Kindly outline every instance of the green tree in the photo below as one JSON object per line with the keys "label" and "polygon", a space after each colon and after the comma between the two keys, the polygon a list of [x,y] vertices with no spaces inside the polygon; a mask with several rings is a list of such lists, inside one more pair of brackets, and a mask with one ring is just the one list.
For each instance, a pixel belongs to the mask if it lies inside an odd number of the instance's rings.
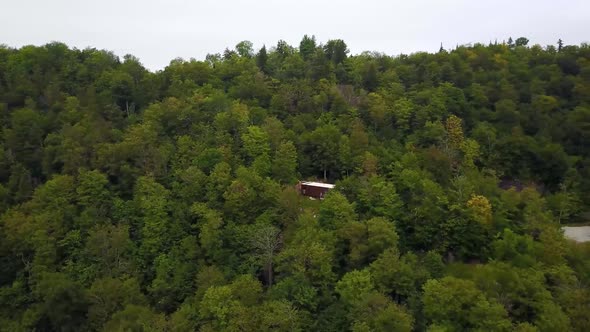
{"label": "green tree", "polygon": [[515,40],[515,46],[527,46],[527,45],[529,41],[527,38],[523,37],[520,37]]}
{"label": "green tree", "polygon": [[353,305],[359,301],[368,293],[369,293],[375,289],[371,280],[371,276],[369,270],[355,270],[344,275],[341,280],[336,283],[336,291],[340,296],[341,300],[348,304]]}
{"label": "green tree", "polygon": [[172,248],[169,254],[160,254],[154,261],[155,276],[148,288],[149,296],[157,309],[166,313],[170,313],[177,309],[181,302],[191,294],[193,290],[193,279],[197,269],[196,261],[200,253],[198,249],[197,239],[191,235],[181,240],[178,245]]}
{"label": "green tree", "polygon": [[252,238],[252,245],[256,253],[256,255],[262,263],[266,272],[266,281],[269,287],[271,287],[273,283],[273,265],[276,253],[280,247],[281,243],[281,237],[280,230],[273,226],[263,226],[255,231]]}
{"label": "green tree", "polygon": [[129,236],[129,227],[125,225],[97,225],[89,230],[84,249],[84,255],[93,264],[97,274],[107,276],[119,276],[131,272],[136,268],[133,263],[133,259],[131,254],[134,248],[134,245]]}
{"label": "green tree", "polygon": [[260,156],[264,154],[268,155],[270,152],[270,148],[269,139],[267,135],[263,130],[256,126],[249,126],[247,132],[242,135],[242,140],[244,144],[244,148],[248,156],[253,159]]}
{"label": "green tree", "polygon": [[[309,300],[310,292],[315,292],[320,290],[327,291],[329,286],[334,282],[335,275],[333,271],[334,258],[333,245],[334,241],[320,228],[316,219],[309,215],[303,215],[298,221],[300,223],[300,228],[296,233],[293,240],[285,243],[285,247],[277,257],[276,272],[283,278],[291,277],[290,281],[304,281],[310,286],[298,291],[297,299],[302,302],[309,305],[315,301],[313,298]],[[282,287],[280,280],[274,288]]]}
{"label": "green tree", "polygon": [[360,223],[355,221],[349,223],[341,227],[338,234],[347,245],[346,252],[348,252],[347,262],[350,267],[359,268],[376,259],[381,253],[390,248],[397,248],[399,238],[395,230],[394,224],[383,218],[373,218]]}
{"label": "green tree", "polygon": [[212,210],[203,203],[194,203],[191,208],[191,211],[198,219],[195,226],[199,231],[199,244],[206,258],[212,261],[216,261],[221,259],[223,246],[222,227],[224,223],[220,214],[216,210]]}
{"label": "green tree", "polygon": [[88,317],[89,326],[96,330],[100,330],[110,319],[113,314],[124,309],[127,304],[144,305],[148,303],[140,290],[138,281],[132,278],[123,280],[114,278],[107,277],[95,280],[91,286],[88,293],[89,302]]}
{"label": "green tree", "polygon": [[147,307],[130,304],[128,305],[122,310],[114,314],[110,320],[105,325],[103,331],[115,331],[119,332],[126,331],[147,331],[152,332],[165,330],[166,326],[165,315],[156,313]]}
{"label": "green tree", "polygon": [[341,138],[341,134],[337,127],[333,125],[325,125],[319,127],[308,135],[307,141],[309,146],[309,152],[312,158],[312,162],[319,167],[323,174],[324,179],[326,180],[328,172],[337,167],[339,147]]}
{"label": "green tree", "polygon": [[38,177],[41,175],[41,160],[43,143],[47,124],[47,120],[42,114],[31,109],[24,108],[11,112],[10,119],[10,127],[3,129],[4,143],[4,148],[12,153],[16,162],[20,163],[32,172],[31,176]]}
{"label": "green tree", "polygon": [[349,52],[348,48],[346,44],[343,40],[338,39],[334,40],[329,40],[324,47],[325,56],[335,64],[340,64],[346,59]]}
{"label": "green tree", "polygon": [[354,321],[352,325],[352,331],[359,331],[368,330],[373,331],[411,331],[413,326],[413,318],[402,306],[392,303],[390,299],[383,295],[375,292],[372,292],[363,297],[355,306],[352,310],[351,315]]}
{"label": "green tree", "polygon": [[356,219],[356,214],[354,208],[354,204],[349,203],[345,196],[337,191],[330,191],[326,196],[320,208],[319,221],[322,226],[328,229],[336,229],[348,222],[355,221]]}
{"label": "green tree", "polygon": [[304,35],[304,36],[300,43],[299,48],[299,52],[304,60],[308,60],[315,51],[317,46],[316,45],[316,41],[315,36],[312,35],[310,38],[308,35]]}
{"label": "green tree", "polygon": [[246,40],[238,43],[235,47],[236,52],[242,57],[248,57],[248,58],[252,57],[254,53],[253,50],[253,46],[252,42]]}
{"label": "green tree", "polygon": [[286,141],[281,143],[278,147],[273,160],[272,165],[272,173],[274,178],[281,183],[289,184],[294,182],[297,178],[296,170],[297,168],[297,152],[295,147],[292,142]]}
{"label": "green tree", "polygon": [[[49,320],[44,324],[43,319],[37,322],[37,328],[44,329],[60,329],[66,331],[76,331],[85,328],[86,323],[85,318],[88,308],[88,299],[80,286],[65,275],[61,273],[44,273],[36,287],[36,291],[41,301],[41,316]],[[49,326],[45,325],[49,322]]]}
{"label": "green tree", "polygon": [[397,220],[401,215],[403,203],[399,196],[395,187],[392,182],[386,180],[378,176],[371,176],[360,183],[359,184],[359,190],[357,200],[357,208],[360,213],[368,217],[385,217],[392,221]]}
{"label": "green tree", "polygon": [[422,299],[424,307],[424,313],[429,323],[435,326],[441,326],[445,328],[461,330],[466,329],[481,329],[499,331],[508,331],[513,327],[507,317],[507,313],[499,303],[489,301],[482,292],[478,290],[472,282],[451,277],[446,277],[440,280],[429,280],[424,287],[424,293]]}
{"label": "green tree", "polygon": [[292,304],[287,301],[265,301],[260,309],[261,313],[261,324],[256,328],[262,331],[301,331],[301,320],[300,315],[296,308]]}
{"label": "green tree", "polygon": [[263,45],[263,46],[259,51],[256,56],[256,63],[258,67],[262,72],[267,73],[268,71],[267,64],[268,60],[268,56],[267,51],[265,45]]}
{"label": "green tree", "polygon": [[365,71],[362,78],[363,82],[363,86],[367,91],[374,92],[379,84],[378,80],[378,76],[377,65],[373,62],[369,62],[366,66]]}
{"label": "green tree", "polygon": [[144,264],[149,264],[155,257],[168,248],[170,239],[169,224],[169,191],[150,177],[140,177],[136,185],[135,192],[135,196],[136,204],[142,213],[142,226],[140,232],[142,239],[140,249],[144,260]]}
{"label": "green tree", "polygon": [[231,173],[231,167],[228,163],[224,162],[219,162],[214,168],[209,177],[207,185],[207,197],[210,202],[215,204],[221,202],[222,196],[231,183],[232,179]]}

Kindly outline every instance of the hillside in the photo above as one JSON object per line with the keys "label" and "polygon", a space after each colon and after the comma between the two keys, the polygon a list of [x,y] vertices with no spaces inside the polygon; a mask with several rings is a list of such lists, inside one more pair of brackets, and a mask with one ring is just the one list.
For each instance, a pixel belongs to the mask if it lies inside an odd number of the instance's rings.
{"label": "hillside", "polygon": [[[246,41],[202,61],[175,59],[162,71],[150,72],[132,54],[120,58],[108,50],[72,49],[61,43],[15,48],[0,45],[0,331],[463,331],[590,331],[590,246],[565,240],[560,225],[587,220],[590,209],[590,45],[531,46],[525,37],[503,43],[459,46],[438,52],[393,56],[368,52],[352,56],[343,40],[331,40],[322,45],[307,35],[294,47],[280,40],[276,46],[256,50]],[[310,200],[295,189],[299,180],[336,183],[323,200]]]}

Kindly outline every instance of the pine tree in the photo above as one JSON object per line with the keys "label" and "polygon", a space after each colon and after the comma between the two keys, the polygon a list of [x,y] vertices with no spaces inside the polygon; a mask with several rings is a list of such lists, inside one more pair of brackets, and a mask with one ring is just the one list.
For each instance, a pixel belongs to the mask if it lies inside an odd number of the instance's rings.
{"label": "pine tree", "polygon": [[261,48],[256,56],[256,63],[258,67],[262,72],[267,73],[267,66],[268,56],[267,51],[265,46],[264,44],[262,48]]}

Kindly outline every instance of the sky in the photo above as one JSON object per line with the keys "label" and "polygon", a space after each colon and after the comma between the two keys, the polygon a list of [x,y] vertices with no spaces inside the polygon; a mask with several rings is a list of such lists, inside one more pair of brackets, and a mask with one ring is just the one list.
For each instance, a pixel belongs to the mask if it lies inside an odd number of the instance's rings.
{"label": "sky", "polygon": [[424,51],[433,52],[438,50],[441,44],[446,48],[469,43],[499,41],[525,36],[534,44],[553,45],[561,38],[567,45],[590,41],[590,0],[407,0],[403,1],[351,0],[326,1],[316,0],[247,0],[243,1],[231,0],[92,0],[0,0],[0,43],[13,47],[28,45],[42,45],[56,40],[77,48],[93,47],[113,51],[118,55],[133,54],[150,70],[161,70],[174,58],[203,60],[208,53],[222,53],[225,48],[232,48],[243,39],[253,42],[255,50],[263,46],[272,47],[281,39],[297,47],[304,34],[315,35],[319,42],[335,39],[344,39],[353,55],[369,50],[394,55]]}

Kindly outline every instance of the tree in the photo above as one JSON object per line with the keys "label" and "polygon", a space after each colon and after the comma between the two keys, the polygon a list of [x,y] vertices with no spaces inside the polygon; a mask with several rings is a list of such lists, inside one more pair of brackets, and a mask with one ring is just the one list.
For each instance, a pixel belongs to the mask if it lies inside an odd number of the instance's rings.
{"label": "tree", "polygon": [[231,315],[240,305],[238,301],[233,297],[231,287],[226,285],[227,286],[215,286],[208,288],[204,295],[203,300],[201,301],[199,313],[201,319],[212,321],[213,327],[222,328],[227,327],[230,323]]}
{"label": "tree", "polygon": [[10,116],[10,127],[3,129],[5,149],[11,152],[16,162],[20,163],[31,171],[33,177],[39,177],[41,174],[41,163],[42,149],[45,133],[46,119],[42,114],[31,109],[24,108],[14,111]]}
{"label": "tree", "polygon": [[93,171],[79,170],[78,182],[76,190],[78,204],[85,210],[81,213],[84,219],[93,219],[93,221],[82,221],[80,222],[87,225],[100,220],[104,220],[107,216],[112,207],[107,186],[108,182],[106,175],[97,171]]}
{"label": "tree", "polygon": [[247,106],[236,102],[231,106],[229,110],[219,113],[215,117],[215,125],[218,129],[226,132],[235,139],[238,139],[242,133],[243,133],[247,126],[249,115],[249,111]]}
{"label": "tree", "polygon": [[275,46],[276,51],[280,57],[284,59],[287,56],[293,53],[293,49],[287,42],[283,40],[279,40],[277,43],[276,48]]}
{"label": "tree", "polygon": [[46,316],[51,326],[44,326],[42,318],[38,323],[40,329],[60,329],[66,331],[76,331],[84,328],[86,323],[84,318],[88,309],[88,300],[80,286],[65,275],[61,273],[43,273],[35,291],[41,299],[41,318]]}
{"label": "tree", "polygon": [[464,168],[475,168],[475,162],[478,161],[480,154],[480,147],[476,140],[471,139],[467,139],[463,141],[460,147],[461,152],[463,153],[463,157],[462,164]]}
{"label": "tree", "polygon": [[246,57],[249,58],[253,56],[253,46],[252,42],[246,40],[238,43],[235,47],[236,52],[242,57]]}
{"label": "tree", "polygon": [[576,212],[578,205],[578,200],[576,196],[568,190],[567,185],[562,183],[559,187],[560,187],[560,191],[549,197],[547,199],[548,206],[552,209],[553,213],[560,224],[564,221],[570,219],[571,216],[576,214]]}
{"label": "tree", "polygon": [[[391,247],[379,255],[375,261],[371,263],[369,267],[373,281],[377,290],[392,297],[399,303],[403,303],[415,301],[420,295],[423,284],[429,279],[439,274],[440,262],[437,264],[435,259],[440,260],[440,256],[432,258],[430,254],[420,258],[412,253],[401,256],[397,247]],[[432,269],[431,272],[428,268]]]}
{"label": "tree", "polygon": [[445,122],[445,126],[449,143],[452,148],[459,149],[463,143],[464,137],[462,126],[462,122],[460,118],[459,118],[454,115],[450,115]]}
{"label": "tree", "polygon": [[467,207],[470,209],[473,214],[475,220],[485,225],[489,225],[492,221],[492,207],[489,201],[485,196],[477,195],[473,195],[467,203]]}
{"label": "tree", "polygon": [[340,296],[341,300],[350,305],[354,305],[363,298],[362,297],[374,290],[374,287],[371,280],[371,276],[369,270],[360,270],[362,271],[355,270],[344,275],[341,280],[336,283],[336,291]]}
{"label": "tree", "polygon": [[124,309],[126,305],[130,304],[139,305],[144,305],[148,303],[140,290],[138,281],[132,278],[124,280],[108,277],[95,280],[89,290],[88,294],[90,305],[89,304],[88,315],[89,325],[93,328],[97,330],[103,327],[106,322],[108,322],[113,314]]}
{"label": "tree", "polygon": [[360,186],[357,198],[357,208],[360,213],[368,217],[385,217],[391,221],[397,220],[401,215],[401,210],[403,203],[400,198],[394,185],[392,182],[378,176],[370,175],[368,178],[358,184]]}
{"label": "tree", "polygon": [[262,72],[267,73],[268,71],[267,64],[268,58],[267,51],[265,45],[263,45],[263,46],[259,51],[256,56],[256,63],[258,67]]}
{"label": "tree", "polygon": [[231,171],[231,166],[225,162],[219,162],[214,168],[209,177],[207,185],[207,197],[210,202],[214,204],[220,202],[223,194],[230,185],[232,180]]}
{"label": "tree", "polygon": [[196,237],[192,236],[187,236],[181,240],[179,244],[175,246],[171,249],[169,254],[160,254],[154,261],[155,278],[151,282],[148,288],[149,295],[155,308],[162,312],[169,313],[175,311],[178,307],[193,291],[193,279],[197,270],[196,261],[200,254]]}
{"label": "tree", "polygon": [[260,284],[256,280],[249,276],[242,276],[237,278],[229,285],[209,287],[206,291],[200,304],[199,316],[208,328],[233,330],[241,328],[254,328],[258,322],[258,316],[255,311],[248,310],[258,304],[261,291]]}
{"label": "tree", "polygon": [[257,256],[263,264],[266,271],[266,280],[269,287],[271,287],[273,283],[273,265],[274,257],[280,246],[282,241],[281,240],[280,230],[272,226],[263,226],[255,231],[252,238],[252,244]]}
{"label": "tree", "polygon": [[363,86],[366,90],[370,92],[374,92],[379,84],[378,79],[377,65],[373,62],[371,62],[366,65],[365,73],[364,71],[363,78]]}
{"label": "tree", "polygon": [[304,36],[300,43],[299,48],[299,52],[304,60],[308,60],[315,51],[317,46],[316,45],[316,41],[315,36],[312,35],[310,38],[308,35],[304,35]]}
{"label": "tree", "polygon": [[230,185],[223,194],[225,215],[236,221],[244,224],[253,220],[268,209],[275,207],[277,198],[279,193],[279,186],[275,182],[268,178],[263,178],[256,172],[241,166],[236,172],[236,179],[232,181]]}
{"label": "tree", "polygon": [[142,226],[140,231],[142,239],[140,249],[142,253],[145,264],[152,261],[157,255],[168,248],[168,242],[170,241],[169,224],[169,214],[168,209],[169,191],[150,177],[140,177],[136,185],[135,192],[135,198],[137,206],[142,212]]}
{"label": "tree", "polygon": [[316,292],[323,291],[328,291],[328,287],[334,282],[335,276],[333,271],[334,259],[334,240],[330,233],[322,229],[314,216],[308,213],[301,215],[297,222],[298,228],[290,242],[286,238],[284,248],[277,257],[276,270],[281,277],[281,281],[277,281],[275,288],[287,287],[291,288],[288,284],[294,282],[302,286],[292,291],[296,300],[304,303],[307,307],[312,306],[319,300],[314,298]]}
{"label": "tree", "polygon": [[483,266],[476,271],[475,282],[489,296],[503,303],[512,321],[531,322],[541,330],[570,330],[570,322],[560,306],[555,303],[550,292],[546,289],[543,273],[532,269],[526,269],[511,267],[504,263],[494,263]]}
{"label": "tree", "polygon": [[100,150],[98,158],[100,167],[109,169],[109,173],[118,175],[123,183],[125,181],[128,187],[132,187],[133,179],[129,179],[138,176],[138,174],[160,176],[164,175],[172,148],[169,144],[161,144],[159,140],[158,131],[156,126],[150,123],[143,123],[129,128],[125,133],[123,140],[119,143],[106,145]]}
{"label": "tree", "polygon": [[388,121],[388,117],[389,111],[387,106],[383,98],[380,94],[376,93],[368,93],[368,101],[369,115],[373,123],[375,128],[380,128],[386,125]]}
{"label": "tree", "polygon": [[262,331],[301,331],[300,315],[297,309],[289,302],[284,300],[282,301],[268,301],[263,304],[260,309],[261,311],[261,324],[256,328]]}
{"label": "tree", "polygon": [[520,37],[515,40],[515,46],[527,46],[527,45],[529,41],[527,38],[523,37]]}
{"label": "tree", "polygon": [[312,157],[312,161],[322,170],[324,179],[327,180],[327,176],[328,172],[336,167],[338,159],[339,145],[341,138],[341,134],[337,127],[333,125],[325,125],[319,127],[308,135],[308,139],[309,149]]}
{"label": "tree", "polygon": [[96,271],[98,275],[111,276],[119,276],[133,270],[131,253],[134,248],[133,243],[129,236],[129,227],[125,225],[97,225],[89,230],[84,250],[84,254],[90,262],[94,262]]}
{"label": "tree", "polygon": [[447,208],[449,201],[441,186],[432,180],[425,178],[421,173],[407,169],[402,172],[400,177],[402,186],[400,190],[406,190],[404,187],[411,191],[411,196],[408,210],[413,211],[413,215],[407,215],[399,220],[399,230],[402,237],[406,237],[407,244],[414,248],[431,249],[444,250],[448,244],[448,238],[440,234],[447,231],[445,227],[448,216],[448,212]]}
{"label": "tree", "polygon": [[281,143],[278,147],[273,160],[272,165],[272,171],[273,177],[281,183],[289,184],[294,182],[297,178],[296,174],[297,164],[297,152],[295,147],[292,142],[286,141]]}
{"label": "tree", "polygon": [[9,192],[1,183],[0,186],[0,214],[4,212],[7,209],[8,205]]}
{"label": "tree", "polygon": [[341,169],[341,173],[347,176],[349,175],[351,170],[353,170],[355,163],[358,163],[358,160],[355,159],[351,150],[350,140],[347,136],[343,135],[340,140],[338,151],[338,158],[339,168]]}
{"label": "tree", "polygon": [[196,226],[199,230],[199,240],[200,248],[204,251],[205,257],[210,260],[215,261],[221,258],[223,244],[222,233],[221,229],[224,223],[218,212],[209,208],[205,203],[194,203],[191,208],[191,211],[198,219]]}
{"label": "tree", "polygon": [[531,267],[536,263],[534,258],[535,246],[532,238],[527,235],[520,235],[516,234],[509,229],[505,229],[500,238],[493,242],[494,256],[495,258],[502,261],[507,261],[517,267]]}
{"label": "tree", "polygon": [[355,306],[350,314],[353,321],[352,328],[353,331],[361,331],[366,330],[386,332],[387,331],[411,331],[413,326],[413,318],[403,307],[392,302],[390,299],[383,295],[375,292],[371,292],[363,297]]}
{"label": "tree", "polygon": [[451,329],[481,329],[499,331],[506,331],[510,330],[512,326],[503,307],[498,303],[487,300],[481,291],[478,290],[472,282],[451,277],[446,277],[440,280],[429,280],[424,287],[424,293],[422,299],[424,307],[424,313],[428,321],[435,326],[441,326]]}
{"label": "tree", "polygon": [[395,230],[394,224],[383,218],[374,218],[360,223],[355,221],[349,223],[341,227],[339,231],[339,235],[346,244],[346,252],[348,252],[347,262],[349,267],[355,268],[359,268],[376,259],[381,253],[390,248],[397,248],[399,238]]}
{"label": "tree", "polygon": [[366,151],[363,155],[361,164],[362,174],[365,176],[371,177],[372,176],[376,176],[378,171],[378,158],[370,152]]}
{"label": "tree", "polygon": [[346,58],[349,52],[348,48],[346,44],[343,40],[338,39],[334,40],[329,40],[324,47],[324,51],[327,59],[331,60],[334,64],[339,64],[343,62]]}
{"label": "tree", "polygon": [[354,156],[359,156],[363,154],[367,150],[369,146],[369,138],[365,127],[363,122],[359,119],[355,119],[352,125],[350,135],[350,143],[351,151]]}
{"label": "tree", "polygon": [[337,191],[331,190],[326,196],[320,208],[319,219],[320,224],[327,229],[336,229],[348,222],[356,220],[356,214],[354,208],[354,204],[349,203],[347,199],[342,194]]}
{"label": "tree", "polygon": [[144,306],[132,305],[127,305],[124,310],[122,310],[113,315],[110,321],[105,324],[104,329],[110,331],[115,331],[119,332],[128,331],[148,331],[150,332],[161,331],[165,329],[166,323],[164,315],[156,313]]}
{"label": "tree", "polygon": [[412,114],[414,111],[414,106],[410,100],[403,98],[398,100],[394,104],[393,113],[395,120],[396,125],[404,134],[410,130],[411,125],[410,121],[411,121]]}
{"label": "tree", "polygon": [[242,135],[242,140],[244,143],[244,149],[247,155],[252,159],[254,159],[264,154],[268,155],[270,152],[270,147],[268,135],[263,130],[256,126],[251,126],[247,128],[247,132]]}
{"label": "tree", "polygon": [[32,210],[35,221],[46,234],[56,239],[62,239],[70,229],[73,220],[76,213],[75,198],[75,186],[73,177],[66,175],[59,175],[46,182],[35,190],[31,203]]}

